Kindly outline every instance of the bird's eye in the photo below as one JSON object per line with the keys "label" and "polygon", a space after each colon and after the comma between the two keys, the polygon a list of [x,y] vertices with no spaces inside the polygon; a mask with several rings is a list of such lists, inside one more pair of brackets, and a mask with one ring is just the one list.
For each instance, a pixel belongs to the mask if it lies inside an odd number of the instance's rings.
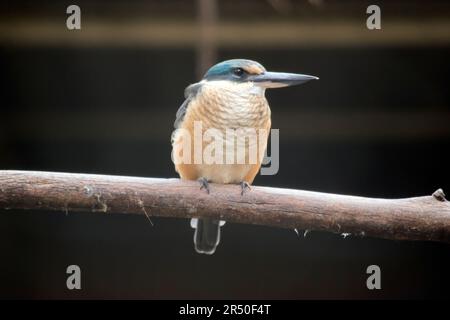
{"label": "bird's eye", "polygon": [[233,70],[233,74],[236,76],[240,77],[244,74],[244,70],[241,68],[236,68]]}

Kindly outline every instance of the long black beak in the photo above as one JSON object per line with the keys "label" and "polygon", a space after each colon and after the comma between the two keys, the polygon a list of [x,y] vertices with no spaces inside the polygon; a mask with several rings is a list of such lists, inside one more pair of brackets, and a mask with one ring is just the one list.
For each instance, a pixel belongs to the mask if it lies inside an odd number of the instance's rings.
{"label": "long black beak", "polygon": [[315,76],[308,75],[302,74],[286,73],[276,72],[266,72],[256,75],[249,77],[249,80],[261,84],[261,86],[268,88],[276,88],[297,85],[304,83],[311,80],[318,80],[319,78]]}

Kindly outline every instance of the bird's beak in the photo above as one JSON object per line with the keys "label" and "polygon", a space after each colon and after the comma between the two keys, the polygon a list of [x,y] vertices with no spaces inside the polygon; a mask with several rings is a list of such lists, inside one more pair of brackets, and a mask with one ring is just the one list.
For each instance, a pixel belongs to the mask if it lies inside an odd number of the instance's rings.
{"label": "bird's beak", "polygon": [[298,85],[306,82],[312,80],[318,80],[319,78],[315,76],[308,75],[302,74],[286,73],[276,72],[265,72],[258,75],[251,76],[250,80],[256,84],[262,87],[267,88],[277,88],[289,86]]}

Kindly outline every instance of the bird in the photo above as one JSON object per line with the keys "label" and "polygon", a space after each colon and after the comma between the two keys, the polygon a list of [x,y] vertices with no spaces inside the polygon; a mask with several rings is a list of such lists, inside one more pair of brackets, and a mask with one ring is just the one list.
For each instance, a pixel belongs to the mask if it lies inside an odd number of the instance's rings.
{"label": "bird", "polygon": [[[242,196],[248,191],[261,166],[271,126],[271,110],[265,95],[266,89],[297,85],[319,78],[311,75],[279,72],[269,72],[258,62],[246,59],[231,59],[215,64],[207,71],[199,82],[189,85],[184,92],[185,99],[177,112],[171,139],[172,147],[172,160],[175,164],[175,169],[182,180],[199,180],[201,189],[205,189],[210,194],[209,183],[230,184],[240,184]],[[230,139],[226,134],[227,130],[233,130],[242,134],[249,133],[250,129],[263,131],[262,139],[244,141],[241,146],[245,147],[244,162],[233,161],[228,162],[224,159],[232,153],[230,157],[233,160],[239,144],[235,142],[240,136],[233,137],[233,143],[231,148],[216,148],[215,152],[211,153],[215,160],[220,159],[224,161],[206,162],[204,153],[197,153],[195,142],[196,128],[200,130],[200,138],[208,131],[215,130],[214,143],[230,143]],[[195,249],[197,253],[211,255],[215,252],[220,240],[220,229],[226,221],[203,217],[205,218],[191,218],[191,226],[195,229],[194,236]],[[251,147],[256,148],[257,152],[256,161],[249,162]],[[207,148],[207,144],[204,140],[199,143],[202,148]]]}

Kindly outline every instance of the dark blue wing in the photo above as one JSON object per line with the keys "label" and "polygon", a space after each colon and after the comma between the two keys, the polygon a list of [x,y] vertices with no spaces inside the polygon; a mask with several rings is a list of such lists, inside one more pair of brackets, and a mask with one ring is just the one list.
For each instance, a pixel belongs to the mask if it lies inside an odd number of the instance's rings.
{"label": "dark blue wing", "polygon": [[189,86],[185,89],[185,96],[186,100],[183,103],[179,108],[176,114],[176,118],[174,124],[174,128],[177,129],[179,128],[184,118],[189,105],[189,104],[196,95],[201,87],[201,83],[196,83]]}

